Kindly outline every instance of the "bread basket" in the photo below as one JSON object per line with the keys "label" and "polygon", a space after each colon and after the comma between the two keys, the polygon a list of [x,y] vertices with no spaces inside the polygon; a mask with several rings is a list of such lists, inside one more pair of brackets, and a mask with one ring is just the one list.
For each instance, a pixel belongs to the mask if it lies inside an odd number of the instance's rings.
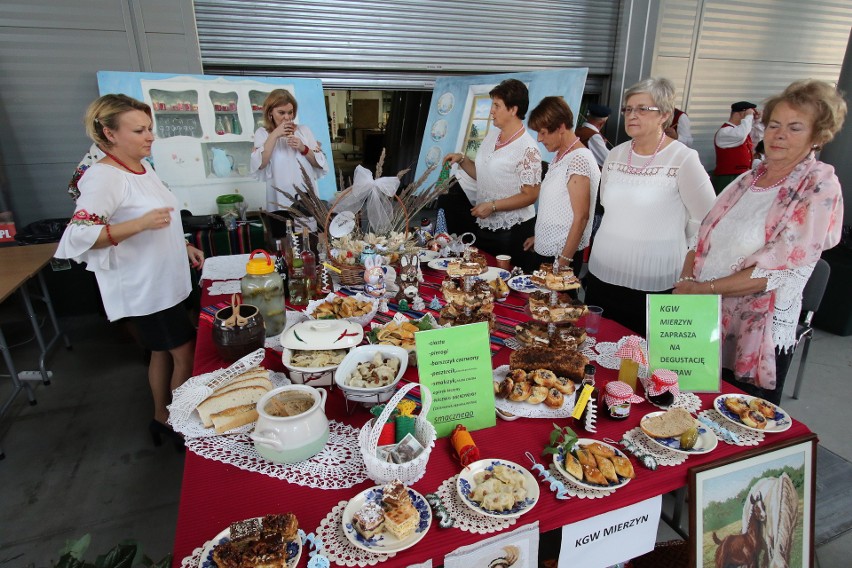
{"label": "bread basket", "polygon": [[[369,422],[359,431],[359,447],[365,463],[368,477],[380,485],[398,479],[405,485],[411,485],[424,477],[429,456],[435,444],[437,435],[434,427],[426,418],[432,402],[431,392],[425,385],[414,383],[409,383],[404,386],[390,399],[381,415],[374,420]],[[392,412],[407,393],[418,385],[421,393],[422,407],[420,413],[415,419],[415,437],[424,449],[414,460],[400,464],[387,462],[378,458],[376,454],[382,427],[374,427],[375,424],[382,425],[388,420]]]}

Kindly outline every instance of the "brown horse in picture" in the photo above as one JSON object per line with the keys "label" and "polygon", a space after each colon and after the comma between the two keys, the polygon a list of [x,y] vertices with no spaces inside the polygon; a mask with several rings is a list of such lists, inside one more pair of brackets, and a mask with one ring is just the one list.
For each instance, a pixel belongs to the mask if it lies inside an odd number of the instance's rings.
{"label": "brown horse in picture", "polygon": [[766,511],[762,497],[759,493],[757,496],[751,496],[749,500],[752,508],[747,531],[743,534],[729,535],[720,541],[714,530],[712,534],[714,542],[718,545],[715,556],[715,568],[738,568],[742,566],[749,568],[758,568],[759,557],[764,543],[763,534],[766,518]]}

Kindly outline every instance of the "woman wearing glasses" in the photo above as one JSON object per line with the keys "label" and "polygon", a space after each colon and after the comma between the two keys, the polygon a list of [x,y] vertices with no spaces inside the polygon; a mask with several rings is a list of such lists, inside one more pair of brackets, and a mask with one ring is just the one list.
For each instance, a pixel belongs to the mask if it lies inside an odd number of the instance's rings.
{"label": "woman wearing glasses", "polygon": [[669,293],[679,274],[689,245],[694,244],[701,221],[711,208],[715,195],[708,175],[700,163],[697,152],[665,135],[664,129],[670,123],[674,107],[675,90],[671,81],[661,78],[647,78],[625,91],[623,112],[625,131],[632,139],[612,149],[603,166],[599,193],[604,215],[591,252],[585,302],[603,307],[607,316],[636,332],[644,334],[646,293]]}

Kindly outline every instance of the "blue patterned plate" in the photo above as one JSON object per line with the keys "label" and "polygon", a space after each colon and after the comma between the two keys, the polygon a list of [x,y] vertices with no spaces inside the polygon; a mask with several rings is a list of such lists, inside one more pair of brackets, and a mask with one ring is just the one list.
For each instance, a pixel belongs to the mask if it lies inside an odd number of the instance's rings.
{"label": "blue patterned plate", "polygon": [[[619,482],[605,486],[588,483],[582,480],[577,479],[567,472],[564,466],[565,458],[563,448],[559,447],[559,452],[553,456],[555,466],[565,479],[571,483],[585,489],[596,491],[606,491],[621,488],[629,482],[631,478],[619,477]],[[598,440],[587,438],[579,438],[575,447],[580,446],[586,446],[596,442],[613,450],[617,456],[626,457],[624,453],[614,446]]]}
{"label": "blue patterned plate", "polygon": [[[532,509],[538,501],[540,493],[536,479],[527,469],[510,461],[494,459],[484,459],[473,463],[459,474],[457,480],[457,491],[462,501],[473,510],[483,515],[499,518],[518,517]],[[475,477],[479,472],[489,472],[499,465],[503,465],[522,474],[524,479],[524,488],[526,492],[526,497],[523,501],[517,502],[512,509],[504,511],[495,511],[484,508],[481,504],[472,499],[471,495],[477,484]]]}
{"label": "blue patterned plate", "polygon": [[[680,437],[660,438],[656,438],[646,435],[650,441],[659,446],[677,453],[690,455],[695,454],[703,454],[708,453],[717,447],[718,440],[714,432],[697,422],[698,434],[698,440],[692,449],[682,449],[680,442]],[[647,419],[664,414],[666,411],[650,412],[641,419],[640,424]]]}
{"label": "blue patterned plate", "polygon": [[530,275],[522,274],[510,278],[506,281],[509,288],[518,292],[525,293],[529,293],[539,290],[538,286],[532,283]]}
{"label": "blue patterned plate", "polygon": [[427,263],[431,261],[439,258],[440,254],[439,252],[426,249],[420,249],[418,252],[418,258],[421,263],[427,262]]}
{"label": "blue patterned plate", "polygon": [[741,419],[738,415],[727,408],[725,401],[729,398],[742,398],[748,404],[757,397],[743,394],[726,394],[720,396],[715,399],[713,405],[715,410],[725,418],[731,422],[749,430],[758,432],[777,433],[783,432],[789,429],[792,425],[792,421],[789,414],[783,410],[780,406],[775,405],[775,414],[774,418],[767,418],[766,427],[762,429],[751,427],[743,423]]}
{"label": "blue patterned plate", "polygon": [[453,259],[450,258],[436,258],[428,261],[427,266],[435,270],[443,271],[447,271],[449,262]]}
{"label": "blue patterned plate", "polygon": [[[199,568],[216,568],[217,564],[213,561],[212,553],[213,547],[220,544],[230,541],[230,529],[226,528],[205,544],[199,563]],[[302,542],[298,539],[287,543],[287,568],[295,568],[298,564],[302,551]]]}
{"label": "blue patterned plate", "polygon": [[409,548],[421,540],[426,534],[431,524],[432,518],[431,510],[425,498],[419,493],[409,488],[407,489],[411,500],[419,516],[418,524],[413,533],[401,540],[397,538],[386,530],[368,539],[357,532],[352,523],[353,516],[368,502],[380,503],[383,496],[383,486],[375,486],[360,493],[349,501],[343,512],[342,519],[342,529],[349,541],[358,548],[379,554],[390,554]]}
{"label": "blue patterned plate", "polygon": [[508,271],[495,267],[488,267],[486,271],[475,277],[474,278],[487,281],[491,281],[497,279],[498,277],[506,281],[510,278],[510,274]]}

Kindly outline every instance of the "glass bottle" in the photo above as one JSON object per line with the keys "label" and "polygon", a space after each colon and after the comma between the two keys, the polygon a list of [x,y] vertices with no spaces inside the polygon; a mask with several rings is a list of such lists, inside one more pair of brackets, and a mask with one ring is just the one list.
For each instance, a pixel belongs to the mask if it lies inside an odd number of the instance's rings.
{"label": "glass bottle", "polygon": [[217,116],[215,123],[215,130],[216,134],[221,135],[225,134],[224,125],[221,116]]}
{"label": "glass bottle", "polygon": [[302,259],[299,257],[293,260],[289,267],[288,276],[288,288],[290,304],[294,306],[306,306],[308,302],[308,296],[305,284],[306,281],[304,272]]}
{"label": "glass bottle", "polygon": [[285,241],[284,246],[286,264],[288,268],[292,267],[294,258],[293,239],[294,237],[292,220],[288,219],[285,224],[286,228],[285,233]]}
{"label": "glass bottle", "polygon": [[[279,334],[284,329],[286,322],[286,311],[284,297],[284,285],[281,276],[276,272],[274,262],[270,255],[265,250],[259,249],[252,252],[246,267],[246,274],[241,281],[241,288],[243,303],[255,306],[262,315],[267,337]],[[265,258],[253,258],[257,253],[262,253]]]}
{"label": "glass bottle", "polygon": [[305,288],[308,299],[313,299],[316,295],[317,274],[316,273],[316,255],[311,251],[309,235],[307,226],[303,226],[302,235],[302,246],[301,257],[303,264],[303,268],[305,280]]}

